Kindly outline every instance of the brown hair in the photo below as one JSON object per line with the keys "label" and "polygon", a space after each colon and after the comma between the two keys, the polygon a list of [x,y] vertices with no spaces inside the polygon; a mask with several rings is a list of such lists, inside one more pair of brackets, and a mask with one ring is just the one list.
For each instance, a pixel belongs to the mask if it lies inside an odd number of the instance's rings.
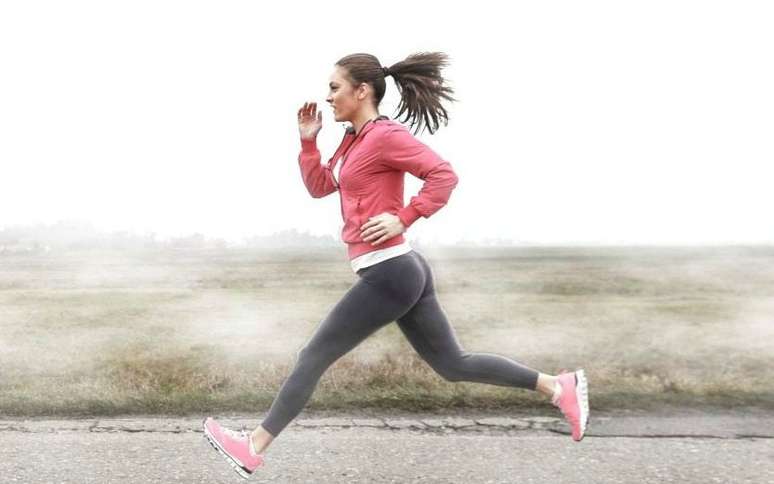
{"label": "brown hair", "polygon": [[396,119],[406,112],[406,117],[402,122],[409,121],[409,126],[418,125],[415,134],[427,127],[431,135],[438,130],[441,120],[445,126],[449,124],[447,112],[440,102],[442,98],[451,101],[458,101],[452,97],[453,89],[444,85],[444,79],[441,75],[441,68],[448,64],[448,56],[441,52],[424,52],[413,54],[388,68],[388,72],[384,71],[380,62],[375,56],[365,53],[350,54],[337,61],[335,65],[346,69],[350,81],[355,87],[364,82],[370,84],[374,90],[376,108],[382,102],[386,89],[386,75],[392,75],[401,96]]}

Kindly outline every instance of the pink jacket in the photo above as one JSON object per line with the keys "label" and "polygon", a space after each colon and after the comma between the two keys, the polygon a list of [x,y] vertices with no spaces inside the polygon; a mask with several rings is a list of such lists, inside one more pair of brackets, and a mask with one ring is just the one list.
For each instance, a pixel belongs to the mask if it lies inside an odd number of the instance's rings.
{"label": "pink jacket", "polygon": [[[314,139],[310,140],[301,139],[301,151],[298,159],[303,180],[311,196],[318,199],[339,190],[343,220],[342,239],[348,246],[348,256],[350,260],[365,253],[393,246],[405,241],[402,233],[377,245],[371,245],[371,241],[362,241],[361,227],[370,217],[386,212],[397,215],[407,229],[421,216],[428,218],[446,204],[452,191],[458,183],[458,179],[449,162],[444,160],[426,145],[414,137],[405,126],[385,116],[380,116],[374,120],[367,122],[356,137],[352,127],[348,127],[340,145],[326,165],[320,164],[321,156]],[[408,172],[425,181],[419,193],[411,198],[408,205],[404,207],[404,172]],[[333,170],[340,157],[342,165],[339,172],[340,187],[333,176]]]}

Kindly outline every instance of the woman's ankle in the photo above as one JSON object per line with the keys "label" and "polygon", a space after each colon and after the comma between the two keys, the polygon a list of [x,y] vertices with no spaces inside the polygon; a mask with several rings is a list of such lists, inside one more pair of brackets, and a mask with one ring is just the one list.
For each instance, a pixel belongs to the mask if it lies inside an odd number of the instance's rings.
{"label": "woman's ankle", "polygon": [[558,383],[558,378],[557,376],[541,373],[539,373],[537,384],[535,390],[549,397],[553,397],[556,387],[556,383]]}
{"label": "woman's ankle", "polygon": [[266,431],[263,427],[259,425],[254,431],[250,433],[250,438],[252,441],[256,453],[260,454],[264,453],[271,443],[274,438],[273,435]]}

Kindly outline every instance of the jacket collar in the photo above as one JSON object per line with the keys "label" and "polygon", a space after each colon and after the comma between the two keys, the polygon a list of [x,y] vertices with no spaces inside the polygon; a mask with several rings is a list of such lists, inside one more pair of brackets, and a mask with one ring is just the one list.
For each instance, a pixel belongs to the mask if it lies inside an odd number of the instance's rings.
{"label": "jacket collar", "polygon": [[[382,120],[387,120],[390,118],[385,115],[380,115],[371,121],[366,123],[362,128],[360,134],[364,134],[371,129],[377,121]],[[345,131],[345,135],[355,135],[355,130],[353,126],[348,126]]]}

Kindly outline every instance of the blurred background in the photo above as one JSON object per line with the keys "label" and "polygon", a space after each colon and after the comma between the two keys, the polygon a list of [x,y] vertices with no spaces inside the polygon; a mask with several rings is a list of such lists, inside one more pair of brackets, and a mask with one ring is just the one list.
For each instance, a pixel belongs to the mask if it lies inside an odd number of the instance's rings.
{"label": "blurred background", "polygon": [[[444,73],[459,102],[448,105],[450,122],[436,133],[416,136],[451,163],[461,180],[447,205],[431,217],[417,221],[406,236],[430,260],[442,304],[466,350],[502,353],[547,373],[582,365],[588,372],[597,409],[665,404],[750,405],[774,408],[774,385],[759,377],[774,356],[774,192],[770,189],[774,120],[772,7],[765,2],[531,3],[456,5],[437,1],[352,5],[300,2],[266,5],[253,2],[36,2],[0,4],[0,345],[0,415],[266,410],[300,348],[356,279],[346,259],[338,194],[313,200],[300,180],[296,111],[306,101],[318,102],[324,125],[317,142],[327,162],[347,126],[334,121],[325,99],[334,62],[348,53],[369,52],[389,67],[414,52],[443,51],[451,58]],[[469,406],[541,408],[546,403],[529,392],[470,383],[446,383],[416,356],[393,324],[338,361],[322,379],[309,406],[331,408],[350,405],[432,409]],[[394,117],[399,97],[391,77],[379,112]],[[418,192],[423,182],[407,174],[405,201]]]}

